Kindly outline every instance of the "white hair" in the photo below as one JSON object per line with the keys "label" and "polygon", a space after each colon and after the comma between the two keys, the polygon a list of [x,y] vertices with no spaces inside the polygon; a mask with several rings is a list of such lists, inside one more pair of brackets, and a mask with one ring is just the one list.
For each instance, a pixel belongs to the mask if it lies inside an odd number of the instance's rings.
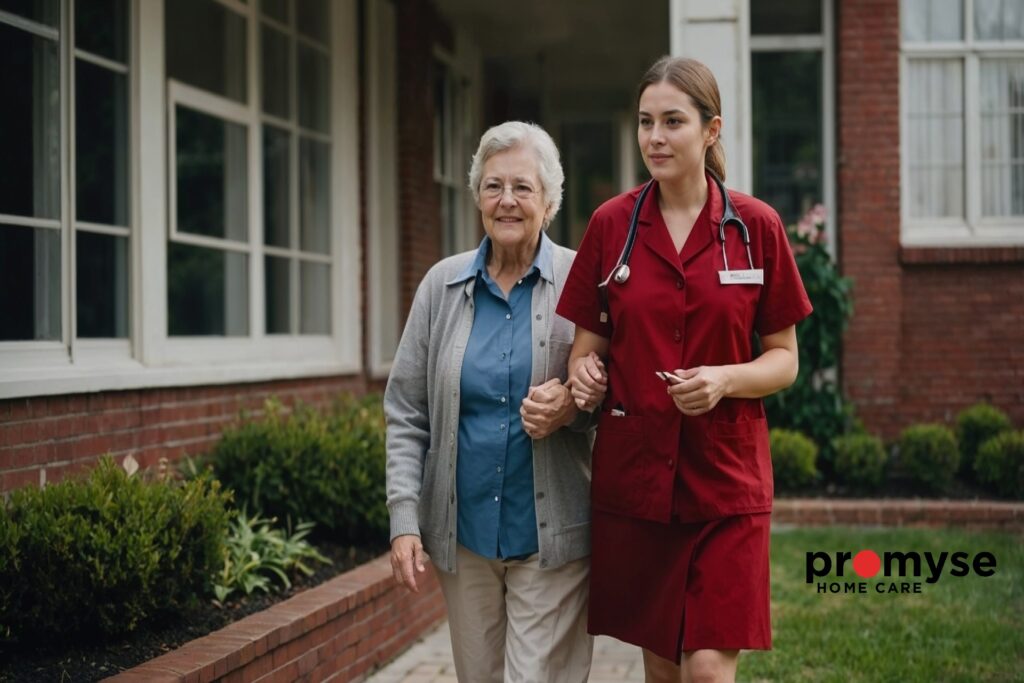
{"label": "white hair", "polygon": [[545,228],[556,215],[562,202],[564,174],[560,161],[559,151],[549,134],[538,125],[519,121],[508,121],[492,127],[483,134],[476,152],[473,157],[469,175],[469,186],[478,205],[480,185],[484,164],[495,154],[517,147],[531,147],[537,156],[538,173],[547,207],[544,224]]}

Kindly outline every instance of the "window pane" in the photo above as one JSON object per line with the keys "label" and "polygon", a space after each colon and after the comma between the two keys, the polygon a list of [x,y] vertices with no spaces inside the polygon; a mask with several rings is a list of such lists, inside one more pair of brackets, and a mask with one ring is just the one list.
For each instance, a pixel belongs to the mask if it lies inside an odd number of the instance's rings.
{"label": "window pane", "polygon": [[75,137],[76,161],[76,213],[79,220],[104,224],[128,226],[128,119],[127,76],[81,60],[76,60]]}
{"label": "window pane", "polygon": [[261,29],[261,75],[263,112],[287,119],[290,115],[289,83],[291,70],[289,66],[289,40],[285,34],[264,25]]}
{"label": "window pane", "polygon": [[127,23],[128,11],[127,0],[90,0],[75,2],[75,41],[78,48],[94,53],[124,64],[127,60]]}
{"label": "window pane", "polygon": [[270,126],[264,126],[263,139],[263,159],[264,243],[268,245],[287,247],[291,247],[290,228],[290,145],[291,137],[290,133]]}
{"label": "window pane", "polygon": [[1024,39],[1024,0],[974,0],[974,14],[975,36],[980,40],[1019,40]]}
{"label": "window pane", "polygon": [[902,19],[904,39],[913,42],[946,41],[958,41],[963,39],[963,0],[902,0]]}
{"label": "window pane", "polygon": [[1024,216],[1024,59],[987,59],[980,62],[981,117],[982,213],[986,216]]}
{"label": "window pane", "polygon": [[179,231],[248,242],[246,128],[178,105],[176,109],[177,227]]}
{"label": "window pane", "polygon": [[750,4],[751,35],[818,34],[822,29],[822,15],[821,0],[753,0]]}
{"label": "window pane", "polygon": [[0,298],[0,341],[25,340],[61,340],[61,264],[60,231],[52,229],[34,229],[20,226],[0,225],[0,291],[5,292]]}
{"label": "window pane", "polygon": [[128,238],[77,231],[76,242],[77,336],[81,338],[127,338],[128,332]]}
{"label": "window pane", "polygon": [[301,126],[329,134],[329,66],[327,56],[311,48],[300,45],[298,49],[299,70],[298,79],[299,90],[298,94],[299,122]]}
{"label": "window pane", "polygon": [[266,334],[287,334],[291,332],[291,294],[290,259],[265,256],[265,270]]}
{"label": "window pane", "polygon": [[246,22],[243,17],[212,0],[175,0],[165,3],[165,24],[166,68],[168,77],[242,102],[246,102]]}
{"label": "window pane", "polygon": [[60,218],[60,81],[58,43],[33,35],[5,24],[0,25],[0,87],[4,102],[0,109],[0,167],[4,181],[0,183],[0,213],[45,218]]}
{"label": "window pane", "polygon": [[754,194],[774,207],[786,224],[794,223],[812,206],[823,201],[822,144],[822,56],[820,52],[752,52],[752,104],[754,183]]}
{"label": "window pane", "polygon": [[248,256],[244,254],[171,242],[168,245],[168,327],[170,335],[204,335],[243,336],[248,334]]}
{"label": "window pane", "polygon": [[964,143],[963,100],[963,63],[957,59],[915,59],[908,62],[906,130],[909,136],[908,153],[910,212],[911,217],[964,217],[963,147]]}
{"label": "window pane", "polygon": [[288,23],[288,19],[287,4],[286,0],[262,0],[261,5],[262,12],[268,16],[273,18],[283,23]]}
{"label": "window pane", "polygon": [[298,30],[305,35],[325,44],[328,42],[328,31],[329,23],[328,8],[326,0],[296,0],[296,17]]}
{"label": "window pane", "polygon": [[328,254],[330,249],[329,220],[330,207],[329,200],[329,161],[330,145],[304,139],[300,143],[300,248],[304,251]]}
{"label": "window pane", "polygon": [[60,19],[60,5],[59,0],[0,0],[0,10],[8,12],[53,27],[57,27]]}
{"label": "window pane", "polygon": [[300,328],[301,334],[329,334],[330,328],[330,267],[324,264],[300,262],[301,284],[301,313]]}

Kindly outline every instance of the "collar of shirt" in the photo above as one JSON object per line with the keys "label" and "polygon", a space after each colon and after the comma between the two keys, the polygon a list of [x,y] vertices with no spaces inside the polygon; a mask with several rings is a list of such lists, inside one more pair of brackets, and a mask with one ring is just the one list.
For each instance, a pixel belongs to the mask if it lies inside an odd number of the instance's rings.
{"label": "collar of shirt", "polygon": [[[489,237],[485,235],[478,248],[472,262],[455,277],[445,284],[450,285],[461,283],[471,279],[475,279],[480,272],[486,279],[490,279],[486,267],[487,259],[491,246]],[[537,270],[542,278],[550,283],[554,283],[553,268],[553,243],[543,230],[540,234],[540,243],[530,271]]]}

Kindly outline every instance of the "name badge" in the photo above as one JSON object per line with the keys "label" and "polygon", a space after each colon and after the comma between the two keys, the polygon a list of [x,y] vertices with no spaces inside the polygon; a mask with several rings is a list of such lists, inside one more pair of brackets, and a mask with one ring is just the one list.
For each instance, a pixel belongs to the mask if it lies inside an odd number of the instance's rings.
{"label": "name badge", "polygon": [[718,271],[721,285],[738,284],[751,284],[764,285],[764,273],[763,269],[745,269],[743,270],[728,270]]}

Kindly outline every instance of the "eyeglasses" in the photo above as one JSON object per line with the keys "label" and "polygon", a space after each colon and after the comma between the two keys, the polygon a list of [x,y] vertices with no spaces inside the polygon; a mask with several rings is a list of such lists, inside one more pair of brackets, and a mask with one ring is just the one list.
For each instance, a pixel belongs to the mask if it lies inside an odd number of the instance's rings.
{"label": "eyeglasses", "polygon": [[504,196],[506,190],[510,189],[513,195],[519,199],[529,199],[539,192],[530,185],[523,182],[519,182],[512,185],[506,185],[494,180],[484,181],[480,189],[480,194],[485,197],[491,199],[496,199]]}

